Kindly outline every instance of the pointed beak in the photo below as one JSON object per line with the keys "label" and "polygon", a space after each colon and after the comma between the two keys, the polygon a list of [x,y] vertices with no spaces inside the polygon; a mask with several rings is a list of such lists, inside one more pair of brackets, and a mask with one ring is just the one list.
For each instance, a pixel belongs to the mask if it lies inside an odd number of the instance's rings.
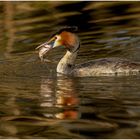
{"label": "pointed beak", "polygon": [[36,49],[39,49],[39,58],[42,60],[40,61],[44,61],[44,55],[52,49],[55,41],[55,38],[51,38],[50,40],[38,46]]}

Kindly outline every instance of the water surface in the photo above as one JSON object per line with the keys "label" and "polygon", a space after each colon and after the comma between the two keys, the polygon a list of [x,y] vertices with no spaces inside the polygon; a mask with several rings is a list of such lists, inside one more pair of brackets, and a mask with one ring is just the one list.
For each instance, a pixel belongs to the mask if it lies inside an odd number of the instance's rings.
{"label": "water surface", "polygon": [[78,34],[82,43],[76,63],[80,63],[99,58],[110,57],[118,57],[130,59],[136,61],[140,61],[140,15],[139,2],[52,2],[20,2],[0,2],[1,9],[0,16],[0,96],[0,138],[87,138],[140,138],[140,76],[114,76],[89,77],[81,78],[62,76],[58,76],[55,69],[59,60],[65,53],[65,49],[61,48],[51,51],[46,58],[52,62],[40,62],[37,51],[35,51],[36,46],[44,42],[56,30],[63,26],[70,26],[75,25],[79,27]]}

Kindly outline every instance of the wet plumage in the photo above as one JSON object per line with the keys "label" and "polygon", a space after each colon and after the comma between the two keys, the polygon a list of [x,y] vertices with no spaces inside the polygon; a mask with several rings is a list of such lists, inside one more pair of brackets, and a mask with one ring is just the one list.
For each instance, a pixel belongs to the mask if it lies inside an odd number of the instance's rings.
{"label": "wet plumage", "polygon": [[[140,63],[138,62],[133,62],[129,60],[125,59],[117,58],[105,58],[93,60],[88,62],[76,65],[75,64],[76,59],[78,51],[80,47],[80,42],[78,36],[74,33],[76,29],[77,28],[71,27],[66,27],[57,32],[52,36],[50,40],[45,43],[40,47],[39,54],[42,56],[46,53],[51,49],[57,47],[63,46],[65,47],[67,51],[63,58],[60,60],[57,66],[57,72],[62,74],[78,76],[78,77],[91,76],[116,75],[131,75],[140,73]],[[47,46],[49,48],[45,49],[43,48]],[[48,51],[46,51],[44,52],[43,49]]]}

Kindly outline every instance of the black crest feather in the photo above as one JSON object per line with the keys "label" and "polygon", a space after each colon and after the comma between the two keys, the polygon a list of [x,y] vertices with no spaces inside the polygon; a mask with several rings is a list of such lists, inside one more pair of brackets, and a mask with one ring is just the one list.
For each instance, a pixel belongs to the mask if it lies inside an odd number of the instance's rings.
{"label": "black crest feather", "polygon": [[59,28],[55,33],[51,34],[49,38],[52,38],[53,36],[61,34],[63,31],[67,31],[72,33],[76,33],[74,32],[78,31],[78,27],[76,26],[66,26]]}
{"label": "black crest feather", "polygon": [[75,33],[78,29],[78,27],[76,26],[64,26],[66,27],[62,27],[56,31],[56,32],[51,35],[52,38],[54,35],[58,35],[64,31],[69,31],[67,32]]}
{"label": "black crest feather", "polygon": [[63,32],[64,31],[66,31],[74,33],[78,30],[78,27],[76,26],[66,26],[61,28],[55,33],[58,34],[59,34]]}

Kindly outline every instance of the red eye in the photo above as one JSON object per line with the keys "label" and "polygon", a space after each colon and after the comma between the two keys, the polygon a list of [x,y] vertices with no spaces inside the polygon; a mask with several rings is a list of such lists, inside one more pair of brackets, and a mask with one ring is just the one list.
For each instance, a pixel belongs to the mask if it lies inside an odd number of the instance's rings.
{"label": "red eye", "polygon": [[57,36],[55,36],[55,41],[57,38]]}

